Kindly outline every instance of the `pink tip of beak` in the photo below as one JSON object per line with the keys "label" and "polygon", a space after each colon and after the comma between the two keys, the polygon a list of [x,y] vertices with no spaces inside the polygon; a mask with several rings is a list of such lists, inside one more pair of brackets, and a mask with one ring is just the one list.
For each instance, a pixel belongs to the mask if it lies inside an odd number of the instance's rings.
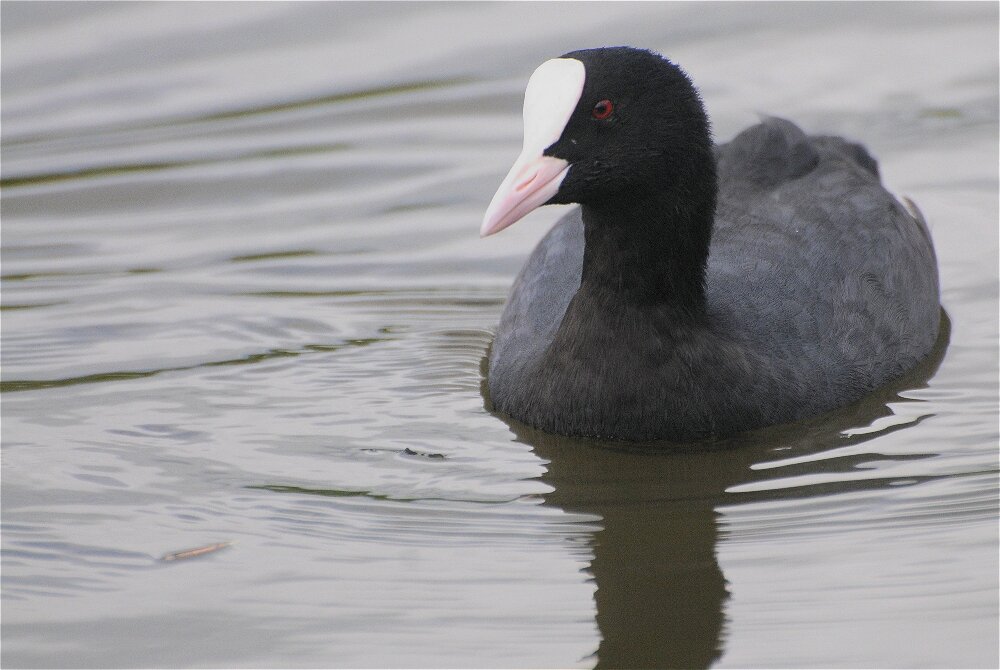
{"label": "pink tip of beak", "polygon": [[570,167],[565,160],[548,156],[525,157],[523,154],[514,164],[494,196],[486,212],[480,233],[483,238],[506,228],[549,200],[556,194]]}

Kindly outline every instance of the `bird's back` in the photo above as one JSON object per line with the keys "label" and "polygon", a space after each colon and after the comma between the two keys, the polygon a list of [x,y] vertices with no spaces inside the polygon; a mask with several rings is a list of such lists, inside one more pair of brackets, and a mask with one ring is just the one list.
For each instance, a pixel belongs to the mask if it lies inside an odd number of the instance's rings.
{"label": "bird's back", "polygon": [[818,405],[840,406],[846,396],[858,397],[909,370],[932,349],[939,320],[938,280],[933,247],[923,219],[911,213],[881,185],[875,160],[861,147],[838,137],[808,137],[792,123],[778,119],[767,119],[717,148],[720,190],[706,279],[708,310],[719,332],[724,332],[777,361],[787,363]]}

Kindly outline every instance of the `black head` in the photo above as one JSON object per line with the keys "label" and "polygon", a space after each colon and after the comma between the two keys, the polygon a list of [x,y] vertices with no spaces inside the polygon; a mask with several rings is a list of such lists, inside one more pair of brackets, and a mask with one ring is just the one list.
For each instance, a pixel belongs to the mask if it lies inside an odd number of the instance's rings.
{"label": "black head", "polygon": [[684,72],[670,61],[650,51],[627,47],[613,47],[575,51],[542,64],[533,74],[525,94],[525,142],[523,150],[495,196],[485,217],[482,232],[485,236],[501,230],[542,204],[580,203],[594,208],[619,211],[656,199],[659,210],[704,212],[710,222],[716,197],[715,164],[708,120],[698,93]]}
{"label": "black head", "polygon": [[714,194],[714,170],[700,174],[697,166],[714,163],[708,120],[698,93],[684,72],[668,60],[652,52],[627,46],[573,51],[562,57],[583,62],[586,73],[582,94],[559,140],[544,150],[544,154],[566,160],[572,166],[550,203],[610,204],[617,207],[620,198],[637,199],[651,193],[662,194],[664,189],[695,190],[699,183],[710,186]]}

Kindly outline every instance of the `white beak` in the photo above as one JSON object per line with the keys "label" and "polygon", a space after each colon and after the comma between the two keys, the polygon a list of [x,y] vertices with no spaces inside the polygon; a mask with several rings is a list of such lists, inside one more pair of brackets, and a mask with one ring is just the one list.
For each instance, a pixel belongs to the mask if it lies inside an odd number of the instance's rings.
{"label": "white beak", "polygon": [[584,86],[586,73],[583,63],[574,59],[552,59],[539,66],[532,75],[526,88],[523,114],[524,124],[524,139],[522,151],[494,196],[485,214],[480,233],[484,237],[506,228],[549,200],[557,193],[571,166],[566,160],[544,155],[544,151],[559,140],[580,99]]}
{"label": "white beak", "polygon": [[545,203],[556,194],[569,169],[569,164],[562,159],[540,155],[528,155],[522,154],[517,160],[495,194],[486,212],[480,233],[484,237],[500,231],[524,217],[528,213]]}

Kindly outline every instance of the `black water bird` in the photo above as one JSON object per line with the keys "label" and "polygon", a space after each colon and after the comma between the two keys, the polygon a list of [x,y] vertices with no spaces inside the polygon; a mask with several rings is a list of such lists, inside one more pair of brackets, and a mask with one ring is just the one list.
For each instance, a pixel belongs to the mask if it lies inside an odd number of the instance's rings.
{"label": "black water bird", "polygon": [[627,47],[575,51],[542,64],[530,78],[524,98],[524,148],[489,206],[481,233],[490,236],[544,204],[579,203],[539,243],[512,286],[489,356],[488,393],[495,411],[551,433],[625,440],[685,440],[724,435],[813,416],[848,404],[905,373],[927,355],[936,341],[940,315],[936,260],[926,222],[909,200],[903,205],[881,185],[876,162],[862,146],[835,136],[810,136],[788,121],[770,117],[716,147],[699,94],[681,69],[656,53]]}

